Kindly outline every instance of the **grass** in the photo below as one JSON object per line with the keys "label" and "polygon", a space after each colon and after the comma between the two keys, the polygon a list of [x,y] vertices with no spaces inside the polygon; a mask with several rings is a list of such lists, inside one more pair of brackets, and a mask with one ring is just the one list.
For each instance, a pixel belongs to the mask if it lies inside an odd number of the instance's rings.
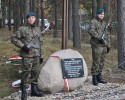
{"label": "grass", "polygon": [[[7,30],[8,29],[0,29],[0,36],[1,34],[0,41],[0,98],[10,95],[12,92],[17,91],[18,91],[18,89],[12,88],[11,85],[12,82],[20,78],[20,74],[18,72],[20,68],[20,66],[18,66],[14,65],[15,61],[14,63],[6,64],[6,62],[10,56],[17,55],[18,55],[19,49],[12,44],[11,45],[10,39],[10,35],[11,37],[12,32]],[[61,50],[61,38],[53,38],[52,34],[46,34],[48,35],[44,35],[43,39],[43,43],[44,57],[46,61],[50,55],[55,52],[59,50]],[[106,57],[106,62],[104,70],[105,76],[106,74],[107,79],[109,78],[109,80],[113,82],[114,82],[114,80],[114,79],[111,80],[108,76],[115,76],[116,72],[118,76],[118,73],[124,73],[124,72],[120,70],[116,67],[117,63],[117,51],[115,49],[111,49],[111,51]],[[68,41],[67,48],[75,49],[76,50],[80,52],[83,56],[86,62],[88,67],[89,73],[90,75],[90,71],[92,62],[91,52],[91,48],[89,43],[86,43],[82,42],[82,46],[81,49],[77,49],[72,47],[72,40]],[[116,79],[115,82],[120,82],[120,80]],[[123,82],[125,82],[125,80],[121,81]]]}

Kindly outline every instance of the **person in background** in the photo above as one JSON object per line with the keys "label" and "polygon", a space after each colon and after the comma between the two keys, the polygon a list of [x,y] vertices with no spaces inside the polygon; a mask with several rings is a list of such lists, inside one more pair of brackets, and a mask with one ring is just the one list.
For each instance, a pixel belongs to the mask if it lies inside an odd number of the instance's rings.
{"label": "person in background", "polygon": [[27,47],[27,46],[32,39],[33,39],[35,35],[41,32],[40,29],[40,27],[37,27],[35,24],[36,20],[36,16],[35,12],[30,12],[26,15],[27,23],[25,26],[21,26],[18,30],[14,35],[14,36],[11,37],[11,42],[16,46],[20,48],[20,55],[22,58],[22,66],[23,64],[22,68],[21,81],[21,87],[22,93],[21,100],[27,100],[27,93],[26,89],[30,86],[28,85],[31,84],[31,96],[37,96],[39,97],[44,96],[44,92],[43,94],[42,92],[38,90],[37,83],[37,79],[39,74],[40,66],[40,65],[43,61],[43,57],[41,56],[44,55],[40,52],[42,52],[41,46],[42,48],[40,38],[35,42],[34,46],[33,46],[30,48]]}
{"label": "person in background", "polygon": [[106,27],[108,27],[105,21],[104,20],[104,9],[100,9],[102,8],[98,9],[97,9],[95,18],[91,20],[90,26],[88,32],[91,37],[90,41],[92,52],[92,59],[93,59],[91,71],[92,77],[92,81],[93,85],[98,85],[98,83],[103,83],[103,84],[107,83],[107,81],[103,79],[102,78],[102,71],[104,66],[105,58],[106,54],[109,53],[110,47],[110,38],[109,33],[107,29],[109,29]]}

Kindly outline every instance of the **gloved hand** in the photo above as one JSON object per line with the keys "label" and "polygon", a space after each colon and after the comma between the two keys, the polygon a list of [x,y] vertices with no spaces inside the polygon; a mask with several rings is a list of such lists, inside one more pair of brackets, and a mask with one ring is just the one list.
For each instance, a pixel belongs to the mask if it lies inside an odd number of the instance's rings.
{"label": "gloved hand", "polygon": [[40,64],[42,64],[43,60],[43,58],[40,58]]}
{"label": "gloved hand", "polygon": [[111,25],[110,25],[107,27],[107,28],[109,32],[112,28]]}
{"label": "gloved hand", "polygon": [[107,47],[107,53],[109,53],[110,49],[110,47]]}
{"label": "gloved hand", "polygon": [[105,40],[101,39],[99,41],[100,44],[104,45],[104,41]]}
{"label": "gloved hand", "polygon": [[49,25],[49,30],[51,30],[51,27]]}
{"label": "gloved hand", "polygon": [[22,52],[23,51],[29,54],[30,49],[26,46],[28,45],[24,45],[22,48]]}

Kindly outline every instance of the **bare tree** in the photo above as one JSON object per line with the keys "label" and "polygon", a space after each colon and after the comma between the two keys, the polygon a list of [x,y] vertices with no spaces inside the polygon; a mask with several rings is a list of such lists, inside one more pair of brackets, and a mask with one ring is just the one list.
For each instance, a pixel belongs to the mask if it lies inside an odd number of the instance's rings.
{"label": "bare tree", "polygon": [[2,13],[1,4],[1,0],[0,2],[0,28],[2,28]]}
{"label": "bare tree", "polygon": [[30,0],[30,11],[36,12],[36,8],[37,0]]}
{"label": "bare tree", "polygon": [[81,48],[81,40],[80,31],[79,18],[79,0],[73,0],[72,5],[72,10],[73,24],[73,47],[80,48]]}
{"label": "bare tree", "polygon": [[26,10],[26,12],[27,14],[30,10],[30,0],[25,0],[26,7],[25,5],[26,9],[25,7]]}
{"label": "bare tree", "polygon": [[5,10],[6,7],[5,6],[6,0],[1,0],[1,4],[2,14],[2,20],[3,26],[5,26],[5,22],[6,12],[6,8]]}
{"label": "bare tree", "polygon": [[15,32],[18,28],[20,23],[20,9],[19,2],[20,4],[19,0],[15,0],[14,3],[14,9],[13,10],[14,14],[13,12],[14,20],[14,30]]}
{"label": "bare tree", "polygon": [[43,30],[44,26],[44,9],[42,5],[43,5],[43,0],[41,0],[41,30]]}
{"label": "bare tree", "polygon": [[72,38],[72,34],[73,36],[72,31],[72,0],[69,0],[69,4],[68,2],[69,6],[69,10],[68,19],[69,23],[68,21],[69,26],[68,24],[69,28],[68,26],[69,29],[68,30],[68,39],[71,40]]}
{"label": "bare tree", "polygon": [[53,32],[54,38],[57,38],[58,32],[58,13],[59,1],[57,0],[55,0],[55,21],[54,34]]}
{"label": "bare tree", "polygon": [[97,7],[97,3],[96,0],[92,0],[92,18],[96,17],[95,16],[96,11]]}
{"label": "bare tree", "polygon": [[109,16],[111,13],[111,0],[108,0],[107,5],[107,12]]}
{"label": "bare tree", "polygon": [[24,0],[20,0],[20,25],[22,26],[24,23],[24,15],[25,11],[24,6],[25,8]]}
{"label": "bare tree", "polygon": [[9,6],[8,13],[8,27],[10,31],[11,29],[11,7],[12,3],[11,5],[11,0],[9,0],[8,3],[8,8]]}
{"label": "bare tree", "polygon": [[117,14],[118,18],[117,16],[118,24],[118,32],[117,36],[118,48],[117,46],[118,50],[118,63],[120,66],[120,68],[124,68],[125,70],[125,63],[123,63],[125,60],[125,32],[124,34],[125,30],[125,23],[124,25],[125,21],[124,18],[125,20],[125,8],[124,10],[125,5],[125,1],[123,0],[117,0]]}
{"label": "bare tree", "polygon": [[97,8],[103,8],[103,1],[105,0],[97,0]]}

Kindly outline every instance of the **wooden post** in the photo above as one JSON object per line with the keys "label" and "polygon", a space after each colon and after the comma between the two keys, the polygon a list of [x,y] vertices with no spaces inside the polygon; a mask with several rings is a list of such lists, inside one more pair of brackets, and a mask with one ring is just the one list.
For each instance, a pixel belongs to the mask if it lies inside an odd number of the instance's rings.
{"label": "wooden post", "polygon": [[67,45],[68,33],[68,0],[63,0],[63,14],[62,19],[63,17],[62,22],[62,49],[67,49]]}

